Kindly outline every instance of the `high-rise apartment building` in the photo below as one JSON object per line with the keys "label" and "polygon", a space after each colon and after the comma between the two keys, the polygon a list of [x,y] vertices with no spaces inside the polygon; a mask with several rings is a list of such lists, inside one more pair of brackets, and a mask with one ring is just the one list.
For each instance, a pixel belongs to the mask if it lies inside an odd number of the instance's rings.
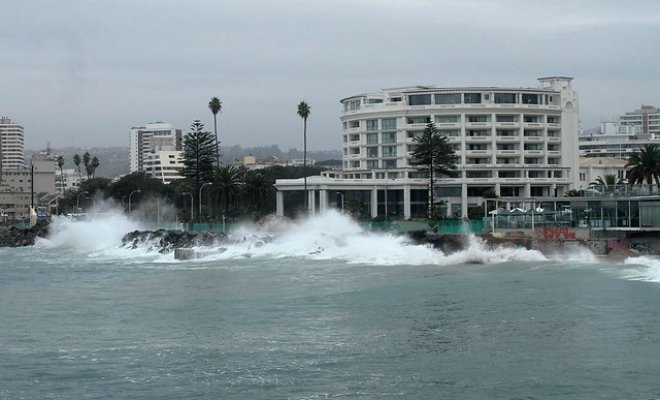
{"label": "high-rise apartment building", "polygon": [[0,171],[4,169],[17,169],[25,167],[24,158],[24,130],[23,126],[13,122],[9,117],[0,117]]}
{"label": "high-rise apartment building", "polygon": [[[168,158],[174,152],[181,152],[183,139],[182,130],[176,129],[169,123],[158,122],[156,123],[149,123],[142,127],[133,127],[130,131],[130,172],[146,172],[151,174],[155,162],[161,158],[160,152],[168,152],[162,156]],[[160,179],[160,176],[153,176]],[[180,156],[175,157],[177,160]]]}
{"label": "high-rise apartment building", "polygon": [[592,157],[612,157],[626,159],[641,148],[648,144],[660,144],[660,108],[649,105],[642,105],[640,109],[621,115],[616,122],[612,121],[601,123],[600,129],[580,136],[579,143],[580,155]]}

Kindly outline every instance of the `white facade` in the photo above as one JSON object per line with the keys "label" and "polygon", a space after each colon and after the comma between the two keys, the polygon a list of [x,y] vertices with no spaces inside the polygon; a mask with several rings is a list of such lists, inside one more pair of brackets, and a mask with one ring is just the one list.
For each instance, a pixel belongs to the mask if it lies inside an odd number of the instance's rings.
{"label": "white facade", "polygon": [[0,117],[0,170],[5,169],[16,169],[25,167],[24,158],[24,129],[22,126],[15,123],[10,119],[6,117]]}
{"label": "white facade", "polygon": [[136,172],[147,172],[145,169],[145,159],[160,151],[182,151],[182,130],[174,128],[172,124],[168,123],[159,122],[157,123],[149,123],[142,127],[133,127],[130,131],[130,144],[129,148],[130,156],[129,164],[131,173]]}
{"label": "white facade", "polygon": [[[523,197],[561,195],[578,184],[578,97],[572,86],[570,77],[539,78],[538,88],[442,88],[423,86],[388,89],[377,93],[355,95],[342,100],[343,169],[341,173],[328,173],[326,183],[314,179],[314,184],[333,190],[332,177],[343,187],[359,185],[361,190],[369,191],[371,215],[377,216],[388,203],[378,191],[386,190],[389,197],[394,197],[397,213],[405,218],[423,216],[426,210],[424,195],[427,181],[410,162],[410,153],[415,143],[414,138],[421,135],[427,123],[434,122],[442,135],[447,136],[459,157],[458,178],[441,178],[437,180],[436,198],[447,203],[447,214],[465,217],[469,207],[482,204],[484,191],[493,190],[500,196]],[[293,190],[298,187],[296,182],[277,181],[278,190]],[[393,209],[390,201],[387,213]],[[396,206],[397,198],[401,204]]]}
{"label": "white facade", "polygon": [[62,169],[62,172],[58,167],[55,171],[55,184],[58,192],[62,192],[73,189],[76,189],[80,187],[80,183],[86,179],[80,175],[77,169]]}
{"label": "white facade", "polygon": [[613,157],[626,159],[641,148],[648,144],[660,144],[660,109],[653,106],[643,105],[640,109],[623,114],[616,122],[603,122],[598,132],[581,135],[579,139],[580,155],[594,157]]}
{"label": "white facade", "polygon": [[605,179],[605,175],[613,175],[617,178],[617,182],[623,183],[626,179],[626,170],[625,166],[628,161],[617,158],[603,157],[580,157],[579,183],[575,188],[579,190],[584,190],[589,188],[590,184],[596,181],[599,177]]}
{"label": "white facade", "polygon": [[154,178],[160,180],[164,183],[168,184],[174,180],[178,180],[184,178],[181,172],[184,168],[182,151],[156,151],[158,152],[145,154],[144,163],[144,172],[145,172]]}

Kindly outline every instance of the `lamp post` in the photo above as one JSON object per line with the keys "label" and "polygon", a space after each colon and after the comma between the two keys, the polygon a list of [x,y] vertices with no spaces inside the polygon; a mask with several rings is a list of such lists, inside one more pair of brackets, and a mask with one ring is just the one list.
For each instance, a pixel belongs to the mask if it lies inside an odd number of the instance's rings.
{"label": "lamp post", "polygon": [[213,185],[212,184],[211,182],[208,182],[201,185],[199,191],[199,208],[198,206],[199,214],[198,212],[200,221],[201,223],[201,219],[202,201],[202,190],[205,186],[209,185]]}
{"label": "lamp post", "polygon": [[89,194],[89,192],[87,191],[82,192],[78,193],[77,198],[77,211],[80,210],[80,196],[85,194]]}
{"label": "lamp post", "polygon": [[194,220],[194,199],[192,193],[188,192],[183,192],[182,195],[189,195],[191,200],[191,207],[190,220],[191,224]]}
{"label": "lamp post", "polygon": [[141,191],[140,189],[136,189],[131,192],[128,197],[128,205],[129,217],[133,216],[132,215],[132,195],[136,193],[141,193]]}

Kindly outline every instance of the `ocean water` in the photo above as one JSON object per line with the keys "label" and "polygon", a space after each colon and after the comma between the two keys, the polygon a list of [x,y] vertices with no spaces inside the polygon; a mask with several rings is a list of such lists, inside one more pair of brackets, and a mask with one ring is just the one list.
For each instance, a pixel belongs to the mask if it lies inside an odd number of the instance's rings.
{"label": "ocean water", "polygon": [[554,399],[660,399],[660,261],[646,256],[617,261],[600,259],[577,247],[551,256],[521,249],[488,249],[471,237],[466,251],[448,255],[392,235],[363,232],[357,224],[342,215],[332,213],[265,231],[247,226],[233,233],[234,244],[197,249],[203,258],[180,262],[146,244],[134,250],[120,247],[122,234],[140,227],[121,216],[80,222],[56,220],[51,237],[30,248],[0,248],[0,399]]}

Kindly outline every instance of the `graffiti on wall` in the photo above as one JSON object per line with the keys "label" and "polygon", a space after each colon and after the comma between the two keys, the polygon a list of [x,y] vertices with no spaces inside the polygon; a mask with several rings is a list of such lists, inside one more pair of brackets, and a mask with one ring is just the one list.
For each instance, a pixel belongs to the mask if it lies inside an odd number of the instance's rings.
{"label": "graffiti on wall", "polygon": [[576,232],[566,227],[544,227],[543,231],[543,235],[544,239],[549,240],[576,240]]}

